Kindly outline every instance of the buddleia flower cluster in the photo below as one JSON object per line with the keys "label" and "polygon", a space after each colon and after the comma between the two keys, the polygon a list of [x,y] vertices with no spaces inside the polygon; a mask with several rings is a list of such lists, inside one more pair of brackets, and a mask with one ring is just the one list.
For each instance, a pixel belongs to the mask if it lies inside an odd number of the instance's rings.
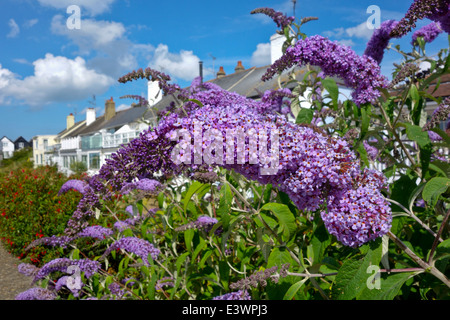
{"label": "buddleia flower cluster", "polygon": [[373,58],[366,55],[360,56],[355,53],[351,48],[330,40],[324,37],[316,35],[303,39],[298,40],[295,44],[287,48],[285,54],[271,65],[262,79],[267,80],[271,79],[274,75],[297,65],[309,64],[320,67],[323,73],[327,76],[337,76],[344,80],[346,86],[354,89],[352,96],[356,104],[359,105],[369,102],[374,102],[380,95],[378,87],[385,88],[388,83],[386,78],[381,74],[379,65]]}
{"label": "buddleia flower cluster", "polygon": [[265,15],[271,18],[276,24],[279,28],[283,29],[289,25],[294,21],[295,17],[292,16],[288,17],[282,13],[271,8],[267,8],[265,7],[263,8],[258,8],[251,11],[251,14],[255,14],[260,13]]}
{"label": "buddleia flower cluster", "polygon": [[[259,112],[267,109],[263,102],[251,100],[211,85],[208,89],[194,91],[190,97],[200,102],[185,109],[186,115],[179,113],[171,113],[160,120],[159,124],[142,132],[139,137],[121,149],[100,169],[99,178],[118,191],[136,176],[151,179],[156,171],[165,174],[189,174],[199,171],[209,171],[217,167],[233,170],[249,179],[265,184],[271,184],[287,194],[300,210],[316,211],[331,201],[328,211],[334,214],[333,210],[337,210],[342,219],[352,219],[356,209],[362,217],[368,209],[364,206],[344,211],[338,204],[340,200],[345,200],[351,196],[351,190],[357,187],[361,172],[356,156],[345,139],[333,138],[313,126],[309,127],[292,123],[284,115],[268,112]],[[369,225],[370,231],[364,231],[369,227],[358,224],[351,225],[348,231],[337,227],[333,224],[327,224],[339,240],[346,245],[355,246],[385,234],[388,230],[390,213],[388,205],[377,185],[367,185],[361,192],[370,195],[374,212],[385,212],[387,218],[373,219]],[[315,54],[317,50],[304,46],[305,51],[310,50],[308,56]],[[370,179],[374,172],[365,172],[366,179]],[[374,66],[379,66],[370,58],[365,58]],[[322,38],[316,38],[318,42],[330,43]],[[376,72],[371,71],[372,80],[376,78]],[[366,70],[367,65],[361,65],[362,70]],[[331,45],[337,48],[337,44]],[[239,132],[245,136],[239,136]]]}

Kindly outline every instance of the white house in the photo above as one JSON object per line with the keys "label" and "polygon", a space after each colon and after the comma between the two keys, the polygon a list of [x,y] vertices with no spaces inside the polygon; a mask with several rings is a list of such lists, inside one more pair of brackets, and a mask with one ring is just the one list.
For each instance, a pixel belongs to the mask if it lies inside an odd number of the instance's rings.
{"label": "white house", "polygon": [[15,149],[14,144],[14,142],[7,137],[5,136],[3,136],[0,141],[2,154],[3,155],[3,159],[7,159],[12,157],[13,154]]}

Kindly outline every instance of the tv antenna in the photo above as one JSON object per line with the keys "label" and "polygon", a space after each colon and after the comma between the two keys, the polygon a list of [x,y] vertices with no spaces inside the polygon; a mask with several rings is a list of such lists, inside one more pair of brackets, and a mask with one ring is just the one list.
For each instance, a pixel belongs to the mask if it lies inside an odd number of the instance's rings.
{"label": "tv antenna", "polygon": [[292,0],[293,6],[293,15],[295,18],[296,12],[296,4],[297,0]]}

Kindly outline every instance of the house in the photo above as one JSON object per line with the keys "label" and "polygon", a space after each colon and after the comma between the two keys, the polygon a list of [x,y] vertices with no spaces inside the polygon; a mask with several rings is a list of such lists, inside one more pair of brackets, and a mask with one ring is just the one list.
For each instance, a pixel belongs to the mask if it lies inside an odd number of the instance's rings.
{"label": "house", "polygon": [[86,114],[86,120],[81,121],[74,125],[72,130],[67,129],[59,134],[57,138],[60,143],[58,154],[54,156],[60,170],[67,174],[71,174],[70,165],[75,162],[83,162],[86,166],[90,174],[96,172],[107,159],[124,144],[139,136],[140,132],[150,125],[156,124],[156,114],[147,106],[132,105],[132,107],[122,110],[116,110],[115,102],[112,97],[105,102],[105,110],[103,115],[97,117],[95,108],[88,108]]}
{"label": "house", "polygon": [[7,159],[12,157],[15,150],[14,146],[14,142],[12,140],[5,136],[3,136],[0,140],[2,155],[3,159]]}
{"label": "house", "polygon": [[32,143],[29,142],[31,141],[28,141],[21,136],[14,141],[14,147],[15,151],[17,151],[28,147],[32,147]]}
{"label": "house", "polygon": [[33,150],[33,158],[35,167],[42,165],[53,165],[54,161],[52,155],[54,151],[57,146],[56,139],[57,135],[37,135],[32,138]]}

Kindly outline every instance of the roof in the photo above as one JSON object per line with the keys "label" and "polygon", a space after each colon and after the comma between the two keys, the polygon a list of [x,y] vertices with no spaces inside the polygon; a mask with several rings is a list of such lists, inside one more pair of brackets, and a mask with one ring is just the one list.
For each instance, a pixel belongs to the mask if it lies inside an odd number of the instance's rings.
{"label": "roof", "polygon": [[137,106],[115,112],[115,116],[107,121],[104,115],[97,117],[94,122],[87,126],[85,122],[79,127],[74,130],[64,137],[74,137],[80,135],[86,135],[91,134],[103,129],[107,129],[119,127],[136,121],[140,118],[143,117],[146,112],[148,112],[148,107],[144,106]]}

